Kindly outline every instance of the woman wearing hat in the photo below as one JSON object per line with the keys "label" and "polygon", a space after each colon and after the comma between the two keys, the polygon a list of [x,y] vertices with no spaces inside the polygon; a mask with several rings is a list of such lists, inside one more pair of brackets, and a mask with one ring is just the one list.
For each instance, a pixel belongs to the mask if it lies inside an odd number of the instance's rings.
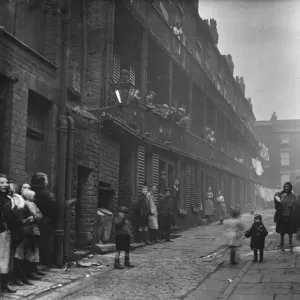
{"label": "woman wearing hat", "polygon": [[289,246],[292,247],[294,246],[292,239],[293,234],[297,232],[297,216],[296,212],[297,202],[295,195],[292,192],[293,188],[290,182],[284,184],[282,192],[276,193],[274,199],[276,212],[275,213],[274,220],[276,224],[276,232],[280,234],[281,239],[278,247],[284,247],[284,237],[287,233],[289,237]]}
{"label": "woman wearing hat", "polygon": [[213,193],[211,187],[209,187],[206,195],[205,210],[205,216],[208,221],[211,222],[215,213],[215,208],[213,202]]}

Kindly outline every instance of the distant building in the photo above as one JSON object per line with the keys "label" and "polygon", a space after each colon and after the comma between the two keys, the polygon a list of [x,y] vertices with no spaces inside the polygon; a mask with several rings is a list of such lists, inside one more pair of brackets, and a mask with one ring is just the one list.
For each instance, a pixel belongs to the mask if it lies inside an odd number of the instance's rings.
{"label": "distant building", "polygon": [[278,120],[276,115],[274,112],[269,121],[257,121],[255,124],[255,130],[258,140],[264,143],[268,149],[270,158],[269,162],[264,162],[264,173],[262,177],[265,186],[272,188],[281,187],[287,181],[291,181],[293,185],[296,180],[296,176],[300,175],[300,119],[290,120]]}

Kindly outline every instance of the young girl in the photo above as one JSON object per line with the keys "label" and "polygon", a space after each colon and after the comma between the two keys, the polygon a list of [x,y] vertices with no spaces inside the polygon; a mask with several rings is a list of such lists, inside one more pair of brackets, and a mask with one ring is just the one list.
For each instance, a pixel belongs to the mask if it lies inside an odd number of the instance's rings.
{"label": "young girl", "polygon": [[131,268],[135,266],[131,264],[130,263],[129,255],[130,247],[131,225],[129,220],[128,217],[128,208],[127,208],[123,206],[118,208],[118,212],[115,217],[114,219],[114,223],[116,228],[116,247],[117,253],[116,251],[115,259],[114,268],[119,269],[124,269],[124,267],[120,263],[120,255],[121,251],[125,251],[125,267]]}
{"label": "young girl", "polygon": [[263,253],[265,246],[265,239],[268,234],[268,232],[264,225],[262,221],[262,217],[260,214],[256,214],[254,218],[254,222],[251,227],[250,230],[249,228],[245,234],[246,239],[251,237],[251,241],[250,246],[251,248],[254,252],[254,257],[253,262],[257,262],[258,260],[258,249],[260,254],[259,261],[259,262],[263,262]]}
{"label": "young girl", "polygon": [[238,248],[242,246],[242,243],[241,238],[244,230],[244,226],[240,219],[241,214],[239,210],[233,210],[232,213],[232,218],[228,223],[229,228],[227,234],[226,232],[227,240],[227,244],[230,248],[230,263],[231,265],[235,265],[237,264],[236,260],[236,256]]}

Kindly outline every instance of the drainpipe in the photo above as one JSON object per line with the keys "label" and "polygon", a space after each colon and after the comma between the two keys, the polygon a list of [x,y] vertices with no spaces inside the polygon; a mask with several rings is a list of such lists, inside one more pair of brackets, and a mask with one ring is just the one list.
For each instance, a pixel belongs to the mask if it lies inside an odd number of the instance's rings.
{"label": "drainpipe", "polygon": [[[67,200],[71,199],[72,195],[72,173],[73,159],[73,155],[74,145],[73,147],[75,125],[72,117],[68,116],[67,121],[68,119],[68,127],[67,150],[66,173],[66,184],[65,191],[66,189],[65,195]],[[71,206],[66,203],[65,208],[64,232],[64,261],[65,263],[68,259],[69,248],[70,226],[70,220]]]}
{"label": "drainpipe", "polygon": [[87,54],[86,56],[87,51],[87,47],[86,43],[87,37],[87,27],[86,8],[86,0],[81,0],[82,8],[82,51],[81,70],[81,77],[80,88],[81,96],[80,103],[80,107],[83,108],[86,101],[85,96],[86,78],[87,58]]}
{"label": "drainpipe", "polygon": [[58,133],[57,170],[57,191],[58,213],[58,217],[56,233],[56,263],[59,268],[63,266],[64,226],[65,206],[65,193],[66,159],[67,133],[67,120],[66,115],[67,93],[68,68],[69,52],[70,21],[71,13],[71,0],[68,0],[64,2],[66,7],[61,8],[62,16],[62,39],[60,81],[60,98],[58,108]]}

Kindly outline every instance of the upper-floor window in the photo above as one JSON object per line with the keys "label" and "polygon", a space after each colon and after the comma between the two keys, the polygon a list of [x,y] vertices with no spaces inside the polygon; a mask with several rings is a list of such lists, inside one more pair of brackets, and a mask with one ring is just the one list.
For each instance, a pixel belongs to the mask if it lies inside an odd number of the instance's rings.
{"label": "upper-floor window", "polygon": [[282,174],[281,177],[281,185],[282,187],[285,183],[290,181],[290,174]]}
{"label": "upper-floor window", "polygon": [[287,151],[281,151],[280,156],[281,154],[281,166],[289,166],[290,164],[290,153]]}
{"label": "upper-floor window", "polygon": [[281,144],[289,144],[290,143],[290,139],[288,135],[282,135],[281,134],[280,139]]}

